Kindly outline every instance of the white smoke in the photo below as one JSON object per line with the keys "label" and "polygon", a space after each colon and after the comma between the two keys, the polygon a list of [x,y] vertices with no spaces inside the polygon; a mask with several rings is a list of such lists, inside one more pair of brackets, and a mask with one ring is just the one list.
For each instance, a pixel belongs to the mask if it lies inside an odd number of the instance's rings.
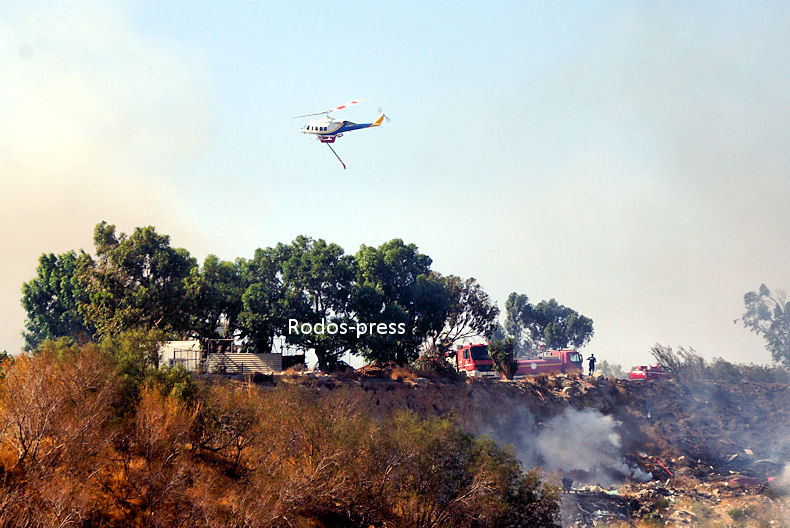
{"label": "white smoke", "polygon": [[627,476],[641,482],[652,480],[652,474],[625,462],[621,437],[616,428],[621,424],[612,417],[590,409],[580,410],[569,408],[550,421],[537,433],[530,429],[531,421],[521,421],[526,427],[506,429],[500,434],[499,427],[487,432],[501,442],[513,445],[516,455],[525,467],[541,466],[545,472],[571,476],[577,483],[609,485],[623,482]]}
{"label": "white smoke", "polygon": [[537,451],[546,458],[544,466],[547,470],[582,470],[588,472],[601,465],[610,465],[619,461],[616,457],[622,445],[621,439],[614,430],[615,420],[610,416],[606,416],[587,410],[567,409],[564,413],[553,420],[536,438]]}
{"label": "white smoke", "polygon": [[40,253],[57,252],[90,247],[93,225],[105,219],[127,233],[136,226],[156,225],[160,232],[176,235],[172,241],[176,247],[200,240],[193,229],[183,187],[170,177],[182,164],[199,156],[209,137],[208,86],[200,63],[169,42],[148,36],[132,23],[133,11],[128,2],[93,2],[78,0],[67,2],[4,2],[0,22],[0,167],[0,243],[4,249],[0,270],[4,279],[0,287],[0,350],[19,351],[24,315],[20,302],[22,283],[33,278]]}
{"label": "white smoke", "polygon": [[591,409],[579,410],[570,408],[550,422],[538,435],[535,442],[537,451],[542,458],[544,470],[551,472],[582,472],[587,474],[590,481],[607,484],[622,480],[624,476],[632,474],[638,480],[650,480],[653,476],[643,472],[638,468],[631,468],[622,460],[622,440],[615,428],[620,423],[612,417]]}
{"label": "white smoke", "polygon": [[790,463],[785,465],[782,471],[772,483],[772,487],[786,494],[790,494]]}

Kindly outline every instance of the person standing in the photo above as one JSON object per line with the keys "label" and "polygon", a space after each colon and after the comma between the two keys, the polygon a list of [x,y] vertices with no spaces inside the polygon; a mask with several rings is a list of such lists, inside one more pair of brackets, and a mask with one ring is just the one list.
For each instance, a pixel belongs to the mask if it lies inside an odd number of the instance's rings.
{"label": "person standing", "polygon": [[588,358],[588,364],[589,370],[588,375],[592,376],[595,369],[596,358],[592,352]]}

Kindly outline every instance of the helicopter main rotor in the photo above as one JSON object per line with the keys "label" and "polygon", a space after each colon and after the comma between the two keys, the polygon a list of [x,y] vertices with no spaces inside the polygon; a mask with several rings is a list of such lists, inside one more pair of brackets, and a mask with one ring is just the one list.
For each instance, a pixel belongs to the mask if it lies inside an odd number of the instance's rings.
{"label": "helicopter main rotor", "polygon": [[295,116],[294,119],[298,118],[315,116],[320,115],[329,114],[333,112],[341,110],[353,105],[357,104],[363,101],[365,99],[356,99],[344,104],[325,111],[305,115]]}

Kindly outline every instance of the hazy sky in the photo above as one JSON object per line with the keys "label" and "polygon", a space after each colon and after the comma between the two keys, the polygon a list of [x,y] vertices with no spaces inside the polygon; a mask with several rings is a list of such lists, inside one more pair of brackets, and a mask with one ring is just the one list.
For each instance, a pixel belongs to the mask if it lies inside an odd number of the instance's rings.
{"label": "hazy sky", "polygon": [[[24,316],[19,303],[21,283],[33,277],[40,253],[90,248],[93,226],[104,219],[126,232],[150,224],[201,260],[210,252],[228,260],[303,234],[339,243],[349,253],[399,236],[433,258],[436,271],[475,277],[502,307],[511,290],[527,294],[533,302],[552,297],[594,318],[595,336],[586,350],[625,366],[648,361],[650,345],[691,346],[706,356],[742,361],[768,362],[762,341],[732,321],[743,313],[743,294],[764,282],[773,289],[789,288],[790,108],[790,10],[783,2],[582,2],[548,7],[538,2],[435,3],[303,2],[0,2],[0,134],[1,222],[0,349],[19,350]],[[344,172],[327,148],[296,132],[305,122],[291,116],[319,111],[361,96],[367,101],[337,116],[360,122],[374,118],[380,105],[393,121],[379,128],[347,134],[334,145],[350,169]]]}

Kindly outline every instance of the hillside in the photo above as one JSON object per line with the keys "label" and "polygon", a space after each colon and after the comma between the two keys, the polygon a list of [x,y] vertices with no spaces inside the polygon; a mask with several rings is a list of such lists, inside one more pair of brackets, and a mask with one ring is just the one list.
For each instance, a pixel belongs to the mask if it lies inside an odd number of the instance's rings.
{"label": "hillside", "polygon": [[450,415],[468,432],[487,435],[510,447],[526,467],[539,465],[559,483],[562,478],[573,479],[572,489],[564,497],[563,523],[567,526],[591,526],[596,522],[656,518],[674,525],[700,525],[733,522],[788,520],[786,502],[774,498],[790,481],[785,465],[790,457],[790,387],[783,384],[744,382],[735,384],[712,381],[685,383],[674,381],[634,381],[559,375],[513,382],[483,381],[444,382],[410,378],[387,379],[361,376],[343,379],[307,376],[316,391],[352,390],[360,401],[383,416],[405,407],[423,415]]}
{"label": "hillside", "polygon": [[421,378],[408,368],[372,366],[333,375],[297,372],[232,380],[221,376],[195,377],[184,369],[147,366],[139,341],[72,344],[65,340],[49,343],[35,354],[0,360],[0,526],[233,526],[253,528],[362,526],[368,528],[456,527],[657,526],[782,526],[788,522],[788,386],[779,384],[663,381],[637,382],[560,375],[513,382],[467,379]]}

